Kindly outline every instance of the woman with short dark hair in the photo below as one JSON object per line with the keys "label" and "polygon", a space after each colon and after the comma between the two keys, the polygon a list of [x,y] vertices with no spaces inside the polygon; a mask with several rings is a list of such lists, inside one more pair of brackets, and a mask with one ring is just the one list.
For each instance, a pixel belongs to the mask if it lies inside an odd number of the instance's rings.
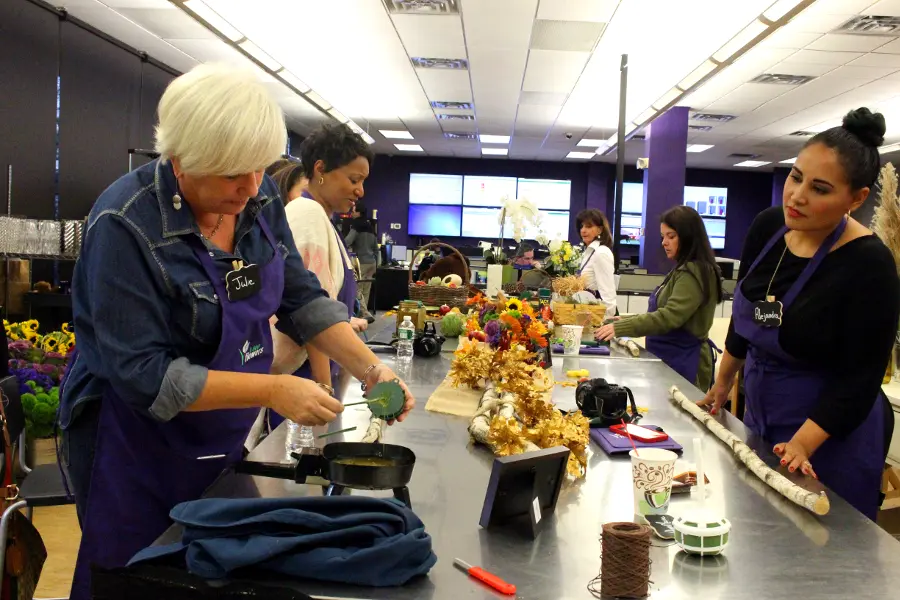
{"label": "woman with short dark hair", "polygon": [[[315,274],[323,288],[333,298],[345,305],[350,322],[356,332],[364,331],[368,325],[367,321],[355,317],[357,285],[352,264],[345,246],[331,219],[335,213],[344,214],[353,211],[356,203],[364,194],[363,182],[367,178],[374,155],[368,144],[346,125],[323,125],[311,133],[303,142],[300,149],[302,169],[310,175],[308,187],[297,200],[289,203],[285,208],[288,224],[300,255],[308,270]],[[300,347],[288,337],[276,332],[273,371],[283,373],[292,373],[329,387],[333,386],[339,371],[339,365],[311,346]],[[269,423],[273,428],[282,420],[278,415],[270,412]]]}
{"label": "woman with short dark hair", "polygon": [[870,230],[849,215],[865,202],[880,173],[879,149],[886,130],[884,117],[863,108],[849,112],[840,125],[812,137],[801,151],[783,188],[783,206],[770,208],[756,217],[745,240],[725,354],[716,382],[702,404],[711,404],[714,413],[723,405],[739,368],[744,367],[745,423],[749,430],[773,445],[783,467],[818,478],[873,521],[879,510],[882,472],[893,427],[893,412],[880,387],[900,320],[900,284],[892,254]]}
{"label": "woman with short dark hair", "polygon": [[715,318],[715,306],[723,300],[721,275],[701,217],[695,209],[685,206],[675,206],[660,216],[661,241],[667,257],[677,263],[650,296],[648,313],[624,317],[597,330],[596,338],[607,341],[613,337],[646,337],[646,348],[686,379],[702,390],[710,389],[714,373],[714,350],[707,336]]}
{"label": "woman with short dark hair", "polygon": [[614,258],[612,251],[612,236],[608,220],[599,209],[587,209],[580,212],[576,218],[576,225],[585,246],[585,250],[579,271],[585,280],[586,289],[594,293],[606,306],[606,316],[611,317],[615,315],[617,302],[616,291]]}

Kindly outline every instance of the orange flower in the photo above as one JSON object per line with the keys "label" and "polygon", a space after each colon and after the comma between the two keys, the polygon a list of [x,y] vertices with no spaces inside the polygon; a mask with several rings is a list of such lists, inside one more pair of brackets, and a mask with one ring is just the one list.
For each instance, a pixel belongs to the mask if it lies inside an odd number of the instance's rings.
{"label": "orange flower", "polygon": [[548,343],[547,339],[543,337],[539,337],[535,338],[530,339],[534,345],[538,347],[543,348],[547,347]]}
{"label": "orange flower", "polygon": [[501,322],[507,325],[513,335],[517,335],[522,333],[522,327],[519,321],[514,317],[508,314],[502,314],[500,317]]}
{"label": "orange flower", "polygon": [[528,328],[528,335],[531,339],[535,339],[539,338],[543,339],[543,336],[547,334],[547,329],[541,322],[537,321],[532,321]]}
{"label": "orange flower", "polygon": [[466,330],[468,334],[469,333],[482,330],[479,325],[477,318],[473,317],[467,320],[466,326]]}
{"label": "orange flower", "polygon": [[484,297],[482,293],[478,293],[475,297],[469,298],[466,303],[468,305],[472,305],[479,304],[483,301]]}
{"label": "orange flower", "polygon": [[521,314],[534,318],[534,310],[529,302],[523,302],[520,310]]}

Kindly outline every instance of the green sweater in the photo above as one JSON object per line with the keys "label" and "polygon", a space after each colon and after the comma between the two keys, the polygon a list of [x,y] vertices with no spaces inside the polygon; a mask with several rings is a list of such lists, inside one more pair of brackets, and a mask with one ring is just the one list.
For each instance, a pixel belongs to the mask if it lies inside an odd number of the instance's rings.
{"label": "green sweater", "polygon": [[[615,322],[615,334],[620,337],[638,337],[662,335],[676,329],[683,328],[700,340],[705,342],[714,319],[717,302],[716,289],[711,273],[692,262],[677,268],[660,289],[657,296],[658,308],[655,312],[624,317]],[[701,350],[696,385],[700,390],[707,390],[712,382],[713,372],[712,358],[709,352]],[[708,291],[704,298],[701,283],[706,278]]]}

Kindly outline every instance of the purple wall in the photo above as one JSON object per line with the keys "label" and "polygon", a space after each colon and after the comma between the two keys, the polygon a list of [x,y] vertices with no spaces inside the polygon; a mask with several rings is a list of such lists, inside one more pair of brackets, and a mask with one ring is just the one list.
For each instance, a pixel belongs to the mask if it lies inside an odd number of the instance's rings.
{"label": "purple wall", "polygon": [[[576,213],[586,207],[600,208],[609,216],[612,212],[614,192],[615,165],[595,162],[581,163],[561,163],[503,160],[488,160],[428,157],[390,157],[379,154],[374,162],[370,177],[365,184],[367,207],[378,210],[379,233],[388,231],[399,245],[409,245],[407,232],[409,177],[410,172],[533,177],[572,180],[572,194],[570,240],[575,242],[579,239],[573,225]],[[723,257],[739,258],[745,234],[755,215],[771,205],[773,178],[771,173],[748,171],[727,171],[687,169],[685,185],[723,187],[729,188],[727,227],[725,250],[717,253]],[[626,167],[625,182],[642,182],[642,172],[633,167]],[[472,244],[478,240],[462,238],[445,238],[450,244],[461,245]],[[648,239],[657,240],[657,224],[647,222]],[[637,251],[635,246],[621,248],[623,257]],[[389,229],[391,222],[400,223],[403,228],[398,231]]]}
{"label": "purple wall", "polygon": [[[650,223],[658,222],[662,214],[671,208],[683,204],[686,169],[688,122],[688,107],[674,107],[653,122],[645,146],[651,167],[643,171],[643,212],[649,230]],[[642,237],[640,245],[640,265],[650,273],[663,274],[670,270],[671,266],[657,237],[649,234]]]}
{"label": "purple wall", "polygon": [[787,168],[775,168],[773,172],[772,183],[772,206],[781,206],[783,202],[783,189],[788,176],[791,172],[791,169]]}

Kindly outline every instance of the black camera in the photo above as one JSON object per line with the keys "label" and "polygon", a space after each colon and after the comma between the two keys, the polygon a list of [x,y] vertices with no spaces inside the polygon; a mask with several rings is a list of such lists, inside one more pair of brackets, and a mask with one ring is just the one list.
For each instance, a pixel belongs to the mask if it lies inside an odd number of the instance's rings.
{"label": "black camera", "polygon": [[[629,423],[636,423],[640,418],[632,392],[629,388],[609,383],[604,379],[598,378],[579,383],[576,389],[576,405],[585,417],[590,419],[590,427],[608,427],[622,422]],[[631,407],[631,415],[628,412],[629,403]]]}
{"label": "black camera", "polygon": [[432,357],[440,354],[445,337],[437,333],[435,325],[433,321],[427,321],[424,326],[422,333],[418,333],[415,338],[413,344],[414,355],[424,357]]}

